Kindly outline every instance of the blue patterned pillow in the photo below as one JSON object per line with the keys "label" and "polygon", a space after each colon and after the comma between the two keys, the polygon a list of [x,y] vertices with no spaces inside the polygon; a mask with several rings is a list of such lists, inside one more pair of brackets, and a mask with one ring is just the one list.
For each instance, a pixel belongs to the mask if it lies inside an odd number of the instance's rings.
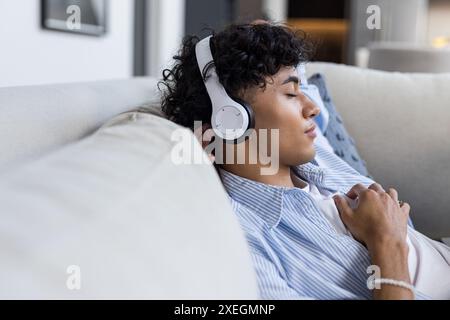
{"label": "blue patterned pillow", "polygon": [[366,166],[366,162],[361,158],[356,148],[354,140],[349,134],[344,125],[342,118],[337,111],[329,95],[324,77],[322,74],[314,74],[308,79],[308,83],[316,85],[318,87],[323,103],[329,114],[329,121],[324,133],[323,134],[327,139],[334,150],[335,154],[341,158],[362,175],[372,178],[369,174]]}

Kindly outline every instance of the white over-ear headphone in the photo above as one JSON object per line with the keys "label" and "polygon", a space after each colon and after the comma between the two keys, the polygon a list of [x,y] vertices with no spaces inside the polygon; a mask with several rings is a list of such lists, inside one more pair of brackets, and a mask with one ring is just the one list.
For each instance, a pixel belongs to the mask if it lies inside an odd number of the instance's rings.
{"label": "white over-ear headphone", "polygon": [[[245,135],[246,131],[254,126],[254,118],[252,110],[250,106],[241,101],[238,102],[230,97],[220,82],[214,64],[214,60],[211,52],[210,43],[212,36],[207,37],[196,44],[196,55],[197,61],[204,83],[212,104],[212,110],[211,125],[213,130],[218,137],[226,141],[232,141],[236,142],[237,139],[241,138]],[[211,63],[213,64],[209,68],[207,76],[203,77],[203,73],[205,69]]]}

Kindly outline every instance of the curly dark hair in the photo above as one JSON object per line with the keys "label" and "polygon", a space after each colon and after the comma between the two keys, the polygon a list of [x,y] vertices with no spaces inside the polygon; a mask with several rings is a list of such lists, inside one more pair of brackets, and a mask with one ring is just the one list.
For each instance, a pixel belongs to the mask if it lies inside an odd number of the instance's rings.
{"label": "curly dark hair", "polygon": [[[229,95],[236,99],[243,90],[256,86],[265,87],[267,77],[277,74],[281,67],[295,66],[311,59],[314,52],[314,45],[302,31],[294,31],[286,26],[272,23],[263,23],[261,24],[235,24],[229,26],[219,33],[214,33],[211,42],[211,49],[217,74],[221,83]],[[163,79],[158,83],[164,87],[162,98],[162,109],[168,118],[178,124],[193,129],[194,121],[199,121],[210,124],[212,111],[211,103],[202,78],[207,72],[207,65],[202,76],[198,66],[195,53],[195,46],[200,39],[195,36],[188,36],[184,38],[180,52],[174,57],[175,63],[172,68],[163,70]]]}

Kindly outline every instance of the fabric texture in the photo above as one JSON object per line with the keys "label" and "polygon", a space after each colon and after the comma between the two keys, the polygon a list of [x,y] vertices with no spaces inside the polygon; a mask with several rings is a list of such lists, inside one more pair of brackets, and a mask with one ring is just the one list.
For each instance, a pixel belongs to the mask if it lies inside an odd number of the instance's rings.
{"label": "fabric texture", "polygon": [[329,121],[326,129],[323,133],[334,150],[335,153],[357,171],[364,176],[370,177],[366,163],[361,157],[356,147],[354,139],[350,135],[345,127],[342,117],[339,114],[335,107],[328,91],[325,79],[322,74],[313,74],[308,80],[309,83],[317,86],[319,90],[323,103],[329,114]]}

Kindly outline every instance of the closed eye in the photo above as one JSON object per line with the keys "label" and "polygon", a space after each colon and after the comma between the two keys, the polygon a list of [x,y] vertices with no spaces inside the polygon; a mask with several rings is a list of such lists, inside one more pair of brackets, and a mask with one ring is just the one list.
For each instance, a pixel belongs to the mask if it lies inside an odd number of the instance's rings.
{"label": "closed eye", "polygon": [[287,96],[292,98],[293,97],[297,97],[297,95],[295,94],[287,94]]}

